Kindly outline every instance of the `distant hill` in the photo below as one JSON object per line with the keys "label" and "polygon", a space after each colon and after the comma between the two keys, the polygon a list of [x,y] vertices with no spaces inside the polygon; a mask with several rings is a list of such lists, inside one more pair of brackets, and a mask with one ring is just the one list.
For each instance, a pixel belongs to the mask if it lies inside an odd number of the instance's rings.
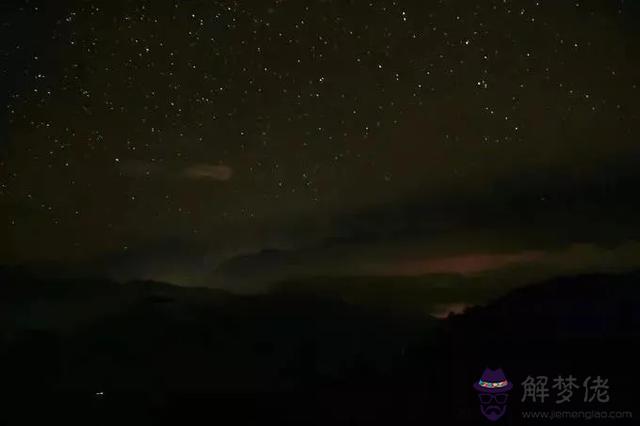
{"label": "distant hill", "polygon": [[3,269],[0,290],[0,376],[11,408],[27,401],[61,410],[71,404],[93,412],[101,406],[112,415],[133,409],[144,420],[150,418],[181,419],[185,412],[195,415],[214,409],[219,413],[251,418],[259,410],[273,422],[302,424],[420,424],[435,419],[450,424],[476,424],[477,400],[470,387],[485,366],[502,366],[515,383],[530,374],[600,374],[610,377],[618,405],[632,404],[640,356],[640,274],[592,275],[561,278],[513,290],[483,306],[472,307],[462,314],[436,320],[422,307],[447,300],[427,300],[453,285],[443,276],[440,286],[421,291],[419,281],[390,288],[389,281],[360,278],[336,288],[337,281],[312,280],[296,288],[294,283],[283,283],[265,295],[241,296],[215,290],[174,287],[163,283],[137,282],[123,285],[101,280],[48,281],[36,278],[22,271]]}
{"label": "distant hill", "polygon": [[[7,377],[14,377],[15,386],[63,390],[69,388],[118,388],[144,390],[157,386],[157,379],[171,388],[240,389],[244,390],[290,388],[308,380],[333,380],[363,360],[381,370],[390,370],[395,357],[408,342],[420,336],[435,323],[430,317],[409,318],[399,313],[382,312],[326,296],[309,293],[280,292],[251,296],[238,296],[218,290],[179,287],[153,282],[134,282],[124,285],[106,281],[84,280],[50,282],[5,269],[0,294],[2,344],[15,365],[8,367]],[[47,375],[31,374],[31,364],[49,364],[51,368]],[[55,353],[65,365],[54,365],[49,357]]]}

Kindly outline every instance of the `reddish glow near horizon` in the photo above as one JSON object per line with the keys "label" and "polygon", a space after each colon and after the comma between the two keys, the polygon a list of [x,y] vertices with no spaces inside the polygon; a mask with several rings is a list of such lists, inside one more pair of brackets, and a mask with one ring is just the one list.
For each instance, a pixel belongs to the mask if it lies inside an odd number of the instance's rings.
{"label": "reddish glow near horizon", "polygon": [[536,251],[526,251],[521,253],[495,254],[480,253],[420,260],[400,262],[385,268],[387,273],[403,275],[412,275],[435,274],[441,273],[467,275],[503,268],[515,264],[533,262],[543,257],[544,253]]}

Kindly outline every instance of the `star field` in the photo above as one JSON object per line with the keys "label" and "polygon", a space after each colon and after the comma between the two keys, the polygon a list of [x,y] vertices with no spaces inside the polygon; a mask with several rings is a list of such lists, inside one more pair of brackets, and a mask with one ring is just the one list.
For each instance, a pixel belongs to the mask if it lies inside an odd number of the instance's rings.
{"label": "star field", "polygon": [[[292,1],[248,2],[226,1],[14,1],[2,7],[0,73],[4,93],[0,145],[0,219],[7,230],[2,262],[74,262],[144,252],[173,240],[221,257],[268,248],[318,244],[339,234],[334,225],[340,218],[383,205],[400,205],[408,200],[473,199],[490,194],[507,203],[496,183],[560,174],[576,183],[596,179],[600,165],[636,155],[638,135],[638,31],[632,22],[637,12],[628,2],[499,0],[471,2],[459,0],[419,1]],[[541,209],[553,194],[553,183],[532,194]],[[394,225],[375,225],[382,234],[394,236]]]}

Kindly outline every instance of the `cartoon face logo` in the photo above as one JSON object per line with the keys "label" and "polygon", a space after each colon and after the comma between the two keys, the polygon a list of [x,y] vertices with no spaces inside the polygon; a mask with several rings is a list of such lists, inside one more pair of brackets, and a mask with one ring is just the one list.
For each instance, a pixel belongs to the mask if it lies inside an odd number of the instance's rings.
{"label": "cartoon face logo", "polygon": [[478,392],[480,403],[480,411],[489,421],[495,421],[499,419],[505,414],[507,406],[508,394],[513,385],[507,379],[502,369],[492,370],[488,368],[484,370],[480,380],[473,384],[474,389]]}

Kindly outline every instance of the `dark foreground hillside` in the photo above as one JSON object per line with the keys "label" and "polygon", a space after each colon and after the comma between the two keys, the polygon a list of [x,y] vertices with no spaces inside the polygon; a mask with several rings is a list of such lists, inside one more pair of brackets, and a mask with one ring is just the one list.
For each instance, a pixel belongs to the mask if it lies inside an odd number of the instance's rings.
{"label": "dark foreground hillside", "polygon": [[[8,424],[26,424],[45,418],[96,424],[130,423],[295,424],[339,425],[364,424],[488,424],[479,412],[478,398],[472,386],[486,367],[502,367],[514,385],[503,424],[535,424],[521,417],[524,410],[556,410],[553,377],[573,375],[580,380],[598,376],[608,379],[610,401],[605,403],[583,402],[583,389],[576,389],[572,410],[636,411],[639,417],[638,392],[640,349],[640,274],[582,276],[559,279],[516,290],[489,304],[443,320],[346,302],[316,293],[280,292],[257,296],[237,296],[218,291],[180,288],[156,283],[134,283],[124,286],[108,282],[46,282],[15,271],[4,271],[0,297],[0,381],[4,403],[0,418]],[[543,404],[521,401],[525,377],[549,376],[549,397]],[[602,423],[634,423],[627,419]]]}

